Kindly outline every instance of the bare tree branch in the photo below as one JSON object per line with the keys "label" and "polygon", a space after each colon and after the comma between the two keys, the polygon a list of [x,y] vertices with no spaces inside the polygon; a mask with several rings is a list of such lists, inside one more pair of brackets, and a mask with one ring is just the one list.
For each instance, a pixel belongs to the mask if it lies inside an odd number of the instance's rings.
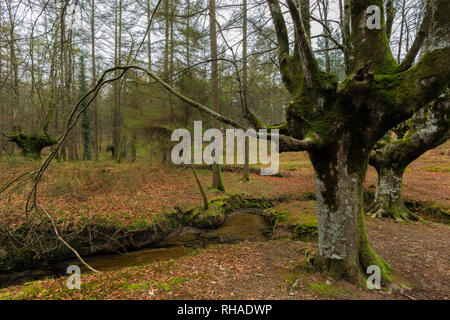
{"label": "bare tree branch", "polygon": [[333,37],[332,38],[332,33],[330,29],[327,25],[327,24],[322,21],[322,20],[315,17],[311,16],[311,19],[317,22],[323,26],[327,31],[328,35],[320,35],[318,36],[326,37],[329,39],[336,45],[337,49],[344,51],[344,46],[338,41]]}
{"label": "bare tree branch", "polygon": [[314,84],[314,75],[318,73],[319,69],[318,64],[313,51],[305,29],[303,20],[301,12],[297,4],[294,0],[287,0],[288,7],[295,26],[296,34],[299,43],[298,48],[300,56],[300,59],[304,75],[308,88],[313,88]]}
{"label": "bare tree branch", "polygon": [[396,12],[396,10],[394,6],[394,0],[388,0],[386,3],[386,10],[385,8],[386,14],[386,31],[388,39],[392,38],[391,37],[393,24],[395,18]]}
{"label": "bare tree branch", "polygon": [[399,68],[399,72],[402,72],[410,68],[413,64],[429,32],[432,22],[432,15],[431,0],[428,0],[426,4],[425,10],[422,22],[419,29],[415,39],[411,48],[408,52],[401,64]]}
{"label": "bare tree branch", "polygon": [[97,270],[88,264],[73,247],[68,244],[61,236],[54,220],[48,212],[48,211],[43,208],[39,206],[39,208],[46,216],[50,221],[53,227],[55,234],[60,241],[69,249],[73,252],[80,261],[84,265],[89,269],[95,273],[101,272]]}
{"label": "bare tree branch", "polygon": [[279,1],[275,0],[267,0],[270,11],[275,28],[278,44],[279,52],[278,56],[279,64],[284,83],[288,89],[293,87],[291,74],[290,71],[292,64],[289,49],[289,40],[288,33],[282,11],[280,7]]}

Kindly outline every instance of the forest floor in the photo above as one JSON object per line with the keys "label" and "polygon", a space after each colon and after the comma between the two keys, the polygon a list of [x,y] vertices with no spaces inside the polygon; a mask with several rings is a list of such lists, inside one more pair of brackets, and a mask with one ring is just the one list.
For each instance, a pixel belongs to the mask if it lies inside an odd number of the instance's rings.
{"label": "forest floor", "polygon": [[335,282],[325,279],[315,272],[311,272],[305,267],[307,254],[316,250],[317,243],[286,240],[273,240],[266,242],[244,242],[237,244],[228,244],[216,245],[196,251],[188,256],[173,260],[126,268],[119,271],[82,275],[81,290],[67,290],[66,285],[66,277],[50,280],[30,282],[22,285],[0,290],[0,299],[446,299],[450,299],[449,248],[450,234],[448,226],[436,223],[428,224],[419,223],[409,224],[401,224],[386,220],[369,220],[367,224],[369,235],[375,251],[388,261],[401,275],[401,280],[386,290],[370,291],[359,288],[344,281]]}
{"label": "forest floor", "polygon": [[[248,242],[214,245],[178,259],[122,269],[118,271],[82,275],[82,290],[67,290],[64,278],[36,281],[0,290],[0,299],[221,299],[450,299],[450,226],[439,223],[399,223],[386,219],[373,219],[367,218],[368,234],[375,251],[392,265],[400,275],[394,286],[375,292],[360,289],[344,281],[334,282],[308,270],[306,260],[317,248],[317,241],[304,242],[279,238],[264,242]],[[142,162],[118,164],[104,161],[97,163],[53,163],[41,184],[40,200],[60,220],[68,219],[74,224],[88,221],[100,221],[132,227],[150,223],[156,213],[167,212],[177,206],[187,207],[201,204],[201,199],[190,171],[149,165]],[[305,153],[288,153],[281,156],[281,177],[264,177],[252,174],[252,181],[246,184],[241,182],[241,173],[224,172],[224,181],[228,194],[243,193],[254,196],[285,199],[281,207],[301,208],[299,196],[315,189],[312,167]],[[438,148],[430,151],[413,163],[406,171],[404,181],[404,197],[409,200],[420,201],[449,212],[450,204],[450,142]],[[0,161],[0,181],[8,181],[14,176],[37,166],[35,162]],[[24,194],[14,194],[9,201],[0,200],[0,219],[9,219],[23,202]],[[373,189],[377,178],[375,170],[371,167],[367,176],[367,189]],[[199,169],[199,176],[205,186],[210,183],[210,171]],[[208,198],[220,197],[222,193],[207,188]]]}
{"label": "forest floor", "polygon": [[[202,200],[191,171],[172,167],[152,166],[144,162],[118,164],[113,161],[87,162],[68,162],[58,163],[56,161],[51,164],[40,185],[39,198],[41,204],[47,207],[61,219],[69,219],[75,224],[81,219],[130,226],[151,222],[156,213],[168,212],[176,206],[188,207],[200,204]],[[280,159],[280,172],[284,177],[251,175],[250,183],[242,183],[240,173],[224,172],[223,178],[227,194],[244,193],[253,196],[272,198],[295,198],[307,192],[315,192],[315,183],[313,169],[306,153],[282,153]],[[428,152],[410,165],[405,171],[403,190],[404,198],[438,205],[446,210],[450,210],[450,142]],[[38,169],[39,163],[32,161],[0,161],[0,189],[6,183],[24,172]],[[16,209],[26,201],[25,190],[14,194],[8,199],[0,198],[0,219],[6,219],[17,213]],[[366,182],[366,188],[375,190],[377,175],[374,168],[369,167]],[[204,187],[211,184],[211,172],[207,170],[197,170]],[[209,199],[222,196],[224,193],[205,187]]]}

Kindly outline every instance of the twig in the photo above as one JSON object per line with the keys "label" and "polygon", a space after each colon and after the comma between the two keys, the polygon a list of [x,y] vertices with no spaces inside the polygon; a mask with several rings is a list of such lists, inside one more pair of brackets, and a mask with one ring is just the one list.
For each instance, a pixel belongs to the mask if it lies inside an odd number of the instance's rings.
{"label": "twig", "polygon": [[418,300],[418,299],[411,296],[403,292],[401,292],[401,294],[412,300]]}
{"label": "twig", "polygon": [[80,255],[77,251],[76,249],[75,249],[66,242],[60,235],[56,225],[53,218],[51,216],[43,207],[40,207],[40,208],[51,222],[56,236],[63,244],[73,252],[83,265],[85,265],[87,268],[96,273],[97,273],[101,272],[97,270],[90,266]]}

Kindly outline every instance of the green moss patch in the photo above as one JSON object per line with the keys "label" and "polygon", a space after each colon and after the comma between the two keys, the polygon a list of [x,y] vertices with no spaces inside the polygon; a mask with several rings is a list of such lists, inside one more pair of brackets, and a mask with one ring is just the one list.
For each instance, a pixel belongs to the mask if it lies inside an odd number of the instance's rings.
{"label": "green moss patch", "polygon": [[441,168],[437,166],[432,166],[428,167],[422,168],[423,171],[432,172],[440,172],[441,170]]}
{"label": "green moss patch", "polygon": [[36,158],[39,158],[43,148],[51,146],[57,143],[57,140],[49,137],[43,136],[32,136],[22,133],[17,134],[8,136],[9,141],[16,143],[17,146],[21,148],[24,155],[32,155]]}
{"label": "green moss patch", "polygon": [[167,292],[172,291],[170,290],[176,289],[177,285],[178,285],[189,280],[188,278],[184,277],[174,277],[174,278],[167,282],[157,282],[153,284],[155,287],[164,289]]}
{"label": "green moss patch", "polygon": [[332,284],[311,283],[307,285],[307,290],[322,299],[326,299],[335,298],[342,299],[342,297],[351,298],[353,298],[354,294],[350,291],[336,286],[332,283]]}
{"label": "green moss patch", "polygon": [[225,220],[227,214],[240,209],[249,208],[256,208],[265,209],[273,206],[273,202],[268,199],[262,198],[255,198],[239,194],[236,194],[226,197],[210,200],[209,205],[209,209],[205,211],[204,209],[197,207],[189,209],[183,212],[179,207],[178,210],[181,214],[181,220],[183,224],[203,228],[218,228]]}
{"label": "green moss patch", "polygon": [[142,282],[138,283],[134,283],[128,284],[123,285],[123,288],[126,289],[134,291],[139,291],[148,290],[149,288],[149,283],[147,282]]}
{"label": "green moss patch", "polygon": [[318,229],[316,211],[317,203],[312,200],[307,201],[292,201],[288,203],[280,205],[271,209],[266,210],[266,216],[270,221],[273,226],[273,234],[275,238],[279,238],[288,237],[296,240],[309,241],[317,239]]}
{"label": "green moss patch", "polygon": [[405,199],[405,204],[408,209],[426,220],[430,220],[430,221],[442,223],[450,226],[450,212],[449,208],[445,208],[440,205],[436,203],[421,201],[414,201]]}

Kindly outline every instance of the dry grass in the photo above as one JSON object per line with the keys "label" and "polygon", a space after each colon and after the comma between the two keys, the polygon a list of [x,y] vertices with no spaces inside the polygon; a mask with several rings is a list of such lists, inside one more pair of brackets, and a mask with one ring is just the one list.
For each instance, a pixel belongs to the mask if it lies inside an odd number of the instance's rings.
{"label": "dry grass", "polygon": [[[143,162],[118,164],[112,161],[102,161],[100,162],[74,162],[52,163],[41,182],[39,190],[39,202],[45,206],[59,219],[69,220],[75,223],[81,219],[94,222],[130,225],[143,222],[150,223],[156,213],[171,212],[175,206],[186,207],[201,204],[201,197],[190,170],[164,166],[152,166]],[[307,190],[313,191],[312,169],[301,169],[285,177],[265,177],[253,174],[250,183],[241,183],[241,173],[224,172],[223,177],[228,194],[245,193],[253,196],[275,198],[282,196],[296,196]],[[4,162],[0,163],[0,187],[25,171],[35,170],[40,163],[30,161]],[[20,215],[24,208],[27,187],[8,198],[0,200],[0,214],[2,220]],[[199,170],[198,173],[209,199],[225,195],[208,187],[211,182],[211,171]],[[305,154],[288,154],[289,162],[294,162],[296,157],[303,158]]]}
{"label": "dry grass", "polygon": [[[118,224],[127,226],[142,223],[151,223],[156,213],[170,212],[176,206],[187,207],[201,204],[201,197],[192,174],[189,170],[172,167],[152,166],[143,161],[118,164],[112,161],[74,162],[52,163],[44,177],[40,186],[40,203],[48,208],[58,219],[69,220],[75,223],[81,219],[92,222]],[[285,173],[286,177],[265,177],[253,174],[250,183],[241,183],[241,173],[223,173],[227,193],[244,193],[255,196],[296,198],[305,192],[315,191],[313,170],[306,153],[285,153],[280,156],[280,171]],[[404,186],[404,196],[411,199],[435,202],[444,208],[450,208],[450,142],[428,152],[412,164],[405,173]],[[26,171],[34,170],[39,166],[39,162],[27,161],[12,161],[0,160],[0,188],[16,176]],[[26,188],[7,199],[0,200],[0,218],[4,221],[21,215],[26,194]],[[199,170],[199,175],[210,199],[224,194],[208,188],[211,182],[211,171]],[[370,167],[367,178],[367,186],[376,186],[377,177],[374,169]],[[425,170],[432,167],[440,170]]]}

